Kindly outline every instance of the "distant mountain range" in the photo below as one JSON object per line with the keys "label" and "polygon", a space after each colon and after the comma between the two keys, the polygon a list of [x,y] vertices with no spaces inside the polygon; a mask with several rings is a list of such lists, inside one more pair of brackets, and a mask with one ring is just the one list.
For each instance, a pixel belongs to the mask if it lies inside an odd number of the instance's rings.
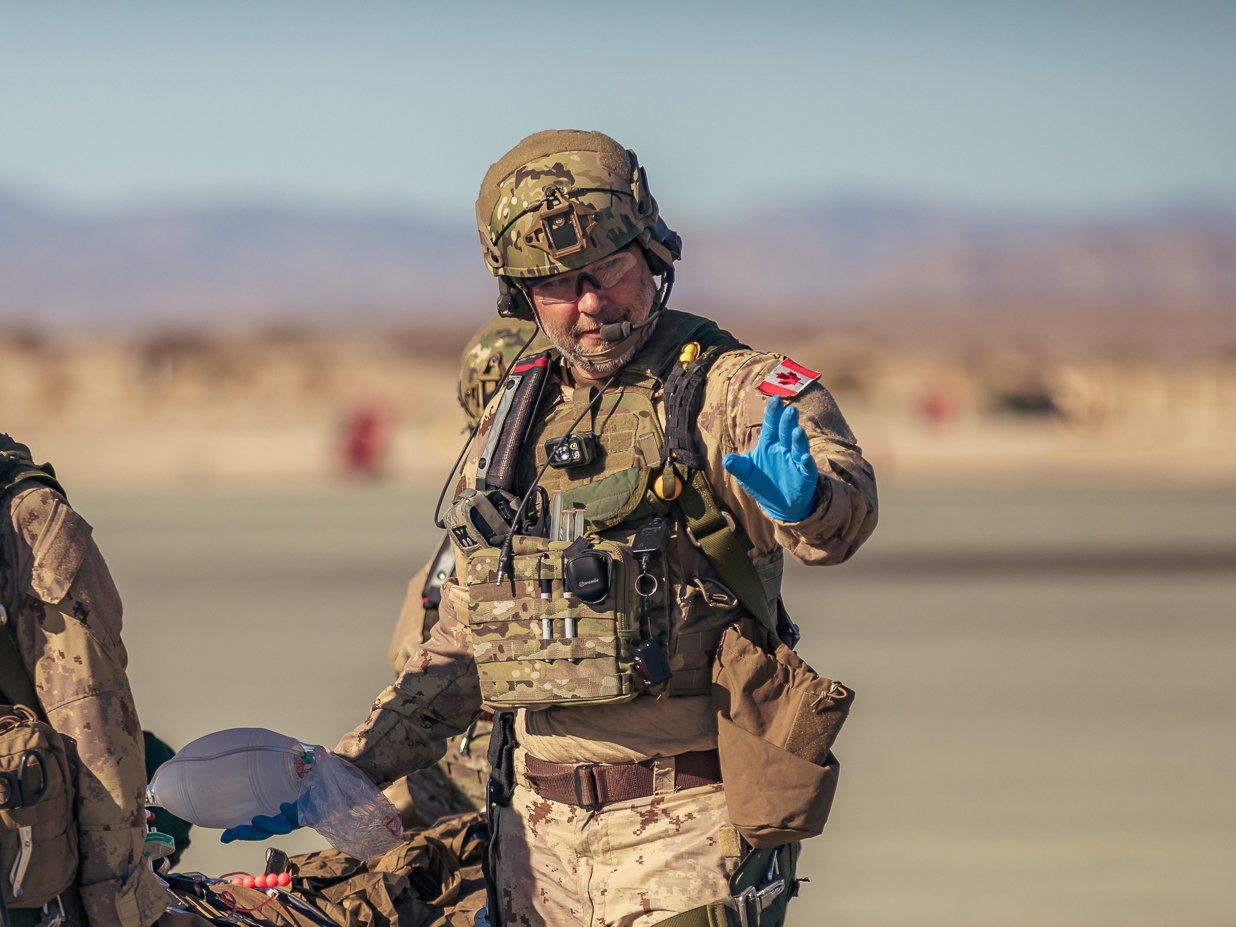
{"label": "distant mountain range", "polygon": [[[270,206],[137,212],[87,220],[0,193],[0,325],[109,328],[160,325],[220,326],[424,322],[450,323],[458,311],[481,314],[491,306],[496,287],[480,263],[474,229],[465,223],[434,223],[406,213],[349,213]],[[875,201],[850,201],[755,215],[723,225],[679,228],[686,244],[673,305],[724,312],[752,306],[783,317],[869,305],[975,308],[1048,304],[1164,306],[1205,304],[1236,307],[1236,212],[1183,212],[1107,221],[1053,221],[990,217]]]}

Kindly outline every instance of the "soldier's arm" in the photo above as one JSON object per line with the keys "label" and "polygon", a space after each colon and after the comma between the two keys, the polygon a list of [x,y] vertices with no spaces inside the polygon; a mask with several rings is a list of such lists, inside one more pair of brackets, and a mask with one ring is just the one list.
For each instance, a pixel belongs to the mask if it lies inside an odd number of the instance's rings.
{"label": "soldier's arm", "polygon": [[707,455],[707,474],[720,502],[741,521],[759,552],[766,553],[779,543],[801,561],[810,564],[836,564],[849,558],[874,530],[878,511],[874,473],[829,391],[816,381],[786,403],[798,410],[799,425],[806,431],[810,450],[819,470],[819,499],[813,511],[799,522],[787,523],[769,518],[721,465],[725,453],[745,454],[756,447],[769,396],[757,389],[763,380],[781,361],[783,356],[741,350],[722,356],[710,372],[698,424],[698,438]]}
{"label": "soldier's arm", "polygon": [[443,746],[441,742],[464,731],[480,711],[480,690],[467,627],[457,619],[456,610],[461,607],[460,598],[466,596],[453,578],[444,583],[438,622],[433,626],[429,639],[415,649],[395,684],[384,689],[374,703],[367,720],[340,740],[334,752],[355,764],[376,784],[384,784],[418,769],[429,767],[441,758]]}
{"label": "soldier's arm", "polygon": [[104,561],[91,536],[91,529],[57,492],[42,487],[21,493],[11,506],[24,594],[16,626],[19,644],[50,725],[64,737],[76,765],[76,811],[80,853],[79,880],[84,905],[91,927],[147,927],[164,911],[168,899],[141,857],[145,835],[145,774],[143,737],[126,674],[127,655],[120,638],[122,622],[121,600]]}
{"label": "soldier's arm", "polygon": [[422,594],[429,571],[433,565],[432,561],[425,564],[422,568],[409,582],[405,599],[388,648],[388,664],[397,677],[414,652],[425,640],[425,628],[427,613],[422,603]]}

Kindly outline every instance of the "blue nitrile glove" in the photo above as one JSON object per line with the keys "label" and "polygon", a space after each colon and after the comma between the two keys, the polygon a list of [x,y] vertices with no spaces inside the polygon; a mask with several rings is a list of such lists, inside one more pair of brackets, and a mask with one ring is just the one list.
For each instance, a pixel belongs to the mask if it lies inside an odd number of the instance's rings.
{"label": "blue nitrile glove", "polygon": [[768,402],[757,445],[751,452],[742,455],[728,454],[723,458],[723,466],[769,517],[784,522],[799,522],[812,512],[819,499],[817,466],[810,453],[806,433],[797,423],[797,411],[793,406],[785,407],[780,396],[772,396]]}
{"label": "blue nitrile glove", "polygon": [[253,841],[265,840],[278,835],[285,835],[300,827],[297,818],[296,802],[285,802],[280,805],[280,814],[272,816],[258,815],[253,817],[251,824],[226,829],[221,836],[221,842],[226,844],[236,840]]}

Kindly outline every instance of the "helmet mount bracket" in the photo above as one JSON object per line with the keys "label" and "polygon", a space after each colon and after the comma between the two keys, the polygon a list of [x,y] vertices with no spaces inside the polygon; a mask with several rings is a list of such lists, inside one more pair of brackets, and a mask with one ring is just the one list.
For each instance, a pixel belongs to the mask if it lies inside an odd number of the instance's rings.
{"label": "helmet mount bracket", "polygon": [[554,260],[587,251],[591,231],[600,221],[598,210],[580,201],[571,199],[568,193],[554,183],[543,187],[544,201],[537,214],[537,223],[524,237],[524,243],[545,252]]}

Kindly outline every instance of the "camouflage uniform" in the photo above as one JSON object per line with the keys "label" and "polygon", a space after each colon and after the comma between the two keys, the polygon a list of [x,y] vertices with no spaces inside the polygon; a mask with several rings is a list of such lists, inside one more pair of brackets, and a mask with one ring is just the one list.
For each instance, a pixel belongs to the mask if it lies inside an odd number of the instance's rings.
{"label": "camouflage uniform", "polygon": [[[516,712],[515,791],[509,806],[494,809],[494,862],[500,910],[491,914],[507,924],[648,925],[730,895],[728,881],[746,850],[727,816],[724,788],[716,784],[681,788],[675,781],[678,758],[716,749],[717,726],[710,696],[710,660],[725,626],[754,620],[676,524],[666,543],[666,581],[655,603],[665,618],[672,678],[659,697],[645,694],[614,704],[564,705]],[[678,255],[661,227],[642,167],[607,138],[567,132],[589,150],[559,154],[562,132],[533,136],[491,169],[477,204],[486,265],[506,282],[506,311],[522,311],[512,293],[541,276],[574,270],[638,241],[656,275]],[[783,549],[807,564],[837,564],[850,557],[875,528],[877,510],[874,476],[828,391],[816,381],[792,399],[819,471],[818,504],[801,522],[771,520],[721,466],[726,453],[749,453],[757,443],[768,397],[757,389],[784,357],[740,348],[721,354],[708,374],[692,434],[711,493],[753,543],[749,555],[771,604],[779,596]],[[394,683],[378,696],[366,721],[340,741],[336,750],[378,782],[437,761],[437,743],[465,728],[483,707],[477,660],[491,646],[469,627],[472,602],[466,576],[445,583],[438,620]],[[677,333],[697,330],[700,319],[664,310],[652,335],[623,370],[623,386],[604,397],[587,430],[614,428],[602,468],[578,474],[549,470],[542,485],[597,485],[623,466],[646,474],[659,463],[655,436],[665,429],[665,404],[651,359],[681,346]],[[530,760],[571,766],[652,763],[655,793],[646,798],[587,806],[548,800],[537,792],[527,770]],[[589,397],[561,373],[548,383],[523,446],[517,489],[523,492],[544,457],[543,439],[562,434]],[[488,406],[455,485],[456,495],[472,486],[497,403]],[[563,223],[573,201],[575,232]]]}
{"label": "camouflage uniform", "polygon": [[[15,604],[8,616],[20,652],[50,725],[65,738],[76,768],[76,816],[80,857],[78,885],[86,919],[92,927],[147,927],[163,913],[168,899],[142,855],[145,833],[145,775],[143,737],[126,674],[127,654],[120,638],[123,606],[88,524],[71,509],[63,496],[44,485],[20,484],[8,498],[0,531],[7,600]],[[0,434],[0,452],[30,460],[27,448]]]}
{"label": "camouflage uniform", "polygon": [[[646,924],[718,897],[737,860],[724,855],[716,835],[728,822],[713,790],[680,792],[659,805],[651,800],[593,815],[519,791],[511,809],[502,809],[497,823],[498,859],[517,868],[501,868],[507,923],[617,923],[627,914]],[[751,451],[758,438],[766,397],[755,389],[783,356],[740,350],[723,355],[709,376],[694,437],[707,456],[706,475],[719,500],[742,525],[755,545],[751,557],[758,565],[778,564],[783,547],[805,563],[838,563],[848,558],[875,528],[876,498],[873,476],[828,391],[816,383],[794,401],[821,474],[820,504],[808,517],[793,525],[771,521],[720,466],[724,454]],[[731,619],[738,603],[716,598],[723,590],[687,586],[676,622],[681,631],[684,611],[703,618],[704,625],[679,636],[685,645],[692,636],[702,638],[699,646],[684,646],[670,658],[676,676],[699,693],[665,701],[642,696],[621,705],[555,708],[519,714],[521,750],[555,763],[620,763],[646,760],[648,721],[658,715],[689,722],[670,721],[661,756],[715,748],[715,725],[707,692],[707,640]],[[437,758],[435,743],[467,726],[481,707],[471,633],[466,623],[467,593],[454,578],[446,583],[439,620],[396,682],[379,696],[367,720],[335,748],[378,782],[390,778],[392,772],[432,764]],[[616,900],[608,890],[614,869],[630,875],[629,863],[642,855],[648,860],[672,845],[653,840],[654,824],[673,832],[685,822],[713,852],[710,879],[638,863],[644,877],[623,888],[627,901]],[[512,886],[529,884],[525,865],[549,874],[564,866],[563,853],[577,853],[589,842],[613,849],[588,862],[572,857],[577,889],[568,897],[551,890],[526,893]],[[560,381],[551,385],[542,420],[547,424],[571,407],[572,388]],[[542,823],[575,834],[574,849],[549,851],[534,832]],[[630,811],[624,835],[642,838],[619,850],[599,836],[620,811]],[[508,841],[525,844],[531,857],[515,864],[520,853]],[[585,905],[581,918],[562,920],[573,906]],[[778,571],[768,571],[770,585],[780,582]],[[480,450],[475,445],[468,456],[474,466]],[[682,849],[666,849],[664,858],[680,855]]]}

